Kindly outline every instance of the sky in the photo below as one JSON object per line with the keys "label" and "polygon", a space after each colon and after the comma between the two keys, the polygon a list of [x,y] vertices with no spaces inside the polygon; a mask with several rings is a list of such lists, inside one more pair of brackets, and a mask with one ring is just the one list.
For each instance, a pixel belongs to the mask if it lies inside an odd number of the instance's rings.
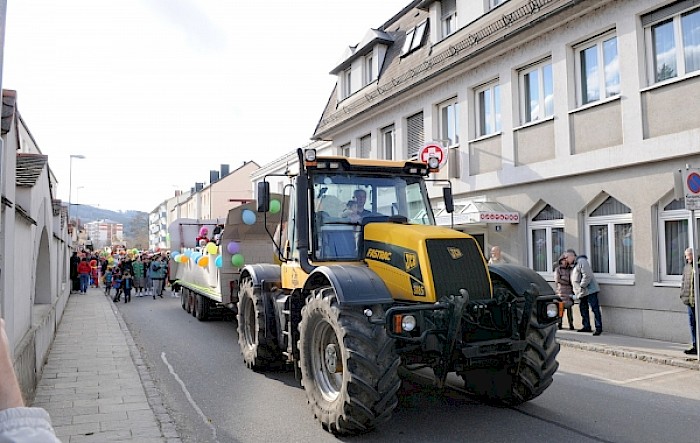
{"label": "sky", "polygon": [[49,166],[59,182],[56,198],[106,209],[150,211],[179,190],[189,190],[197,182],[209,183],[209,171],[228,163],[232,171],[251,159],[262,166],[308,143],[337,79],[328,73],[337,65],[346,48],[358,43],[370,28],[377,28],[409,4],[411,0],[272,0],[268,2],[225,0],[8,0],[3,60],[2,88],[17,90],[17,107],[42,153],[49,156]]}

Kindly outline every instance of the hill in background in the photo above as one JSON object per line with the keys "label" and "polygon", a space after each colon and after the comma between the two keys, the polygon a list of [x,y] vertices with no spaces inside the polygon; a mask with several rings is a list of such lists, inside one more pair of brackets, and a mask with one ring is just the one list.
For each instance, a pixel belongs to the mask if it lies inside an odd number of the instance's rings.
{"label": "hill in background", "polygon": [[76,204],[72,204],[70,210],[71,218],[80,220],[81,225],[94,221],[103,220],[107,220],[123,224],[124,239],[128,247],[134,247],[140,249],[148,249],[148,213],[144,212],[131,210],[123,211],[114,211],[88,205]]}

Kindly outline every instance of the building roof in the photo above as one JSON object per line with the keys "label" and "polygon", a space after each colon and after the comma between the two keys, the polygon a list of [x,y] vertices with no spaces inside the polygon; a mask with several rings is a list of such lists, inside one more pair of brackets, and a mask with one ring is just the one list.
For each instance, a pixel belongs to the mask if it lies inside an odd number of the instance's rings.
{"label": "building roof", "polygon": [[16,107],[16,91],[12,90],[2,90],[1,128],[2,134],[6,134],[10,131]]}
{"label": "building roof", "polygon": [[35,185],[39,177],[43,172],[48,162],[48,156],[39,154],[31,154],[22,153],[17,154],[16,165],[16,185],[19,186],[30,187]]}

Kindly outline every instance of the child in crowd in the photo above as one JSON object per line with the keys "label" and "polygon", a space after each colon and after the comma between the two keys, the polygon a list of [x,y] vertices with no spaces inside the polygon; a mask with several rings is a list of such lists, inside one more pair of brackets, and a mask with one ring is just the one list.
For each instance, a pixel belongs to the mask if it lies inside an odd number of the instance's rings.
{"label": "child in crowd", "polygon": [[104,291],[106,296],[110,296],[112,284],[113,275],[111,266],[108,266],[105,272],[104,277],[104,283],[105,289]]}
{"label": "child in crowd", "polygon": [[116,290],[115,295],[113,299],[113,302],[119,302],[121,298],[122,288],[122,276],[119,272],[115,272],[113,275],[112,282],[112,287]]}
{"label": "child in crowd", "polygon": [[124,303],[127,303],[131,301],[131,290],[134,285],[134,280],[129,271],[127,269],[124,273],[121,284],[123,289],[124,297]]}

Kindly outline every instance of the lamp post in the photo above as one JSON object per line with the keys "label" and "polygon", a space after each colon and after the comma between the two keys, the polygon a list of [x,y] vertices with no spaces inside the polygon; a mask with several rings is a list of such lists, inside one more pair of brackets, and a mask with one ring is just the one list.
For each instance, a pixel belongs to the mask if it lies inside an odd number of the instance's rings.
{"label": "lamp post", "polygon": [[70,224],[70,217],[71,207],[72,199],[71,201],[72,189],[72,163],[74,158],[79,159],[85,159],[84,155],[77,154],[75,155],[71,154],[70,156],[69,173],[69,198],[68,217],[68,221]]}

